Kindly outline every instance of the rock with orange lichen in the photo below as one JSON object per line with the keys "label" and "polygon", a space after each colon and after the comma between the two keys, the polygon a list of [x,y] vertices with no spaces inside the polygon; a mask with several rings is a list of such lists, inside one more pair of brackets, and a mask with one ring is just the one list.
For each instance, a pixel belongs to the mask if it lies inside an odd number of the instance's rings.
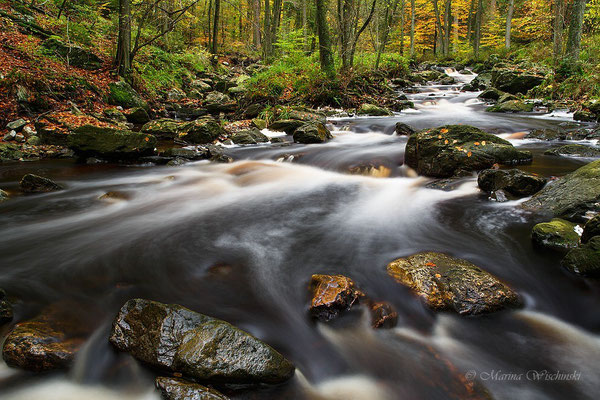
{"label": "rock with orange lichen", "polygon": [[521,305],[520,297],[507,285],[492,275],[467,261],[448,256],[444,254],[432,252],[424,252],[408,257],[398,259],[390,263],[387,267],[388,274],[398,282],[408,287],[415,293],[424,299],[425,303],[434,310],[452,310],[462,315],[475,315],[489,313],[512,307],[517,307]]}
{"label": "rock with orange lichen", "polygon": [[356,288],[355,284],[350,278],[340,275],[322,275],[316,274],[311,277],[310,288],[311,297],[310,312],[312,317],[321,321],[328,321],[334,319],[341,313],[348,310],[364,296],[362,292]]}

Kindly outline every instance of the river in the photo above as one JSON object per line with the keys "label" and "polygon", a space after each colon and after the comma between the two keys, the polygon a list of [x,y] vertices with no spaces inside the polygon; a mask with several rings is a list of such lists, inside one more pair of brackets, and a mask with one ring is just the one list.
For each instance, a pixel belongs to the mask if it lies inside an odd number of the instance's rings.
{"label": "river", "polygon": [[[451,191],[428,189],[429,179],[415,176],[402,163],[407,138],[393,134],[396,121],[421,129],[450,124],[470,124],[504,137],[530,129],[577,126],[566,111],[524,115],[487,113],[476,93],[460,92],[457,86],[421,86],[408,96],[417,107],[389,117],[339,118],[329,120],[335,139],[323,145],[266,145],[226,148],[235,164],[190,163],[179,167],[123,166],[107,164],[84,165],[62,160],[0,165],[0,186],[6,190],[15,189],[24,173],[32,172],[52,178],[68,188],[60,192],[15,198],[0,204],[0,285],[23,300],[15,306],[15,320],[29,318],[50,303],[69,304],[91,333],[71,372],[39,376],[0,366],[0,397],[4,399],[159,399],[153,388],[154,374],[126,355],[114,353],[107,340],[112,320],[123,302],[137,296],[180,305],[228,321],[269,343],[297,365],[296,377],[282,386],[235,392],[232,399],[447,399],[461,376],[481,383],[495,399],[595,399],[600,382],[600,287],[596,282],[572,276],[560,269],[560,258],[533,249],[529,236],[533,225],[543,220],[518,208],[520,202],[494,203],[477,189],[476,176],[466,178]],[[526,299],[524,309],[475,318],[428,311],[417,298],[386,275],[386,265],[393,259],[426,250],[444,252],[470,261],[506,281]],[[316,324],[307,317],[307,285],[312,273],[346,274],[372,297],[392,303],[399,313],[397,328],[374,331],[361,308],[330,324]],[[548,177],[564,175],[591,160],[544,156],[543,151],[556,143],[510,138],[513,144],[534,153],[534,164],[522,168]],[[385,166],[391,177],[383,178],[347,174],[349,168],[367,163]],[[97,198],[108,191],[122,191],[128,200],[107,202]],[[549,373],[575,373],[574,377],[550,379]],[[452,73],[461,82],[471,77]]]}

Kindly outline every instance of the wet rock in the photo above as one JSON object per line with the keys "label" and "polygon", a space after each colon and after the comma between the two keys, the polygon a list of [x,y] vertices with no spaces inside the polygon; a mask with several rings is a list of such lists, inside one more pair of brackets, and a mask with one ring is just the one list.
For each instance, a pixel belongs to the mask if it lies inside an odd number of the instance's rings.
{"label": "wet rock", "polygon": [[340,275],[322,275],[316,274],[311,277],[309,288],[311,299],[310,307],[309,311],[311,316],[316,319],[324,322],[329,321],[337,317],[342,313],[349,310],[352,306],[360,301],[360,298],[365,295],[357,289],[355,284],[350,278]]}
{"label": "wet rock", "polygon": [[150,118],[147,111],[141,107],[135,107],[130,109],[123,111],[124,116],[125,116],[127,121],[134,124],[145,124],[149,122]]}
{"label": "wet rock", "polygon": [[130,200],[133,197],[129,194],[124,192],[116,191],[110,191],[98,197],[100,201],[101,200],[112,203]]}
{"label": "wet rock", "polygon": [[491,86],[492,74],[491,72],[487,71],[482,71],[473,79],[469,85],[471,90],[484,90]]}
{"label": "wet rock", "polygon": [[548,184],[548,185],[529,200],[523,203],[522,207],[529,210],[546,212],[556,217],[560,217],[572,221],[584,221],[587,212],[600,212],[600,160],[588,164],[565,176]]}
{"label": "wet rock", "polygon": [[1,202],[5,201],[9,199],[9,194],[3,190],[0,189],[0,202]]}
{"label": "wet rock", "polygon": [[413,128],[406,124],[401,122],[397,122],[395,126],[395,133],[399,136],[409,136],[416,132]]}
{"label": "wet rock", "polygon": [[269,141],[268,137],[260,132],[260,130],[256,129],[249,129],[238,132],[231,136],[231,140],[236,144],[252,144],[265,143]]}
{"label": "wet rock", "polygon": [[579,144],[570,144],[550,149],[544,152],[545,155],[560,156],[585,157],[600,157],[600,149],[593,147],[583,145]]}
{"label": "wet rock", "polygon": [[20,183],[20,187],[23,192],[28,193],[42,193],[47,192],[58,191],[64,188],[53,181],[47,178],[40,176],[32,174],[27,174],[21,179]]}
{"label": "wet rock", "polygon": [[141,132],[145,133],[150,134],[158,138],[175,138],[182,128],[185,123],[180,121],[175,120],[168,118],[163,118],[151,121],[147,123],[141,128]]}
{"label": "wet rock", "polygon": [[548,141],[559,140],[565,140],[567,135],[563,132],[560,132],[556,130],[550,129],[536,129],[526,135],[525,138],[530,139],[535,139]]}
{"label": "wet rock", "polygon": [[595,277],[600,277],[600,236],[595,236],[586,243],[577,248],[570,250],[560,264],[572,273],[584,276]]}
{"label": "wet rock", "polygon": [[588,122],[594,122],[598,119],[597,118],[594,114],[588,111],[584,110],[579,110],[574,113],[573,118],[573,119],[577,121]]}
{"label": "wet rock", "polygon": [[284,131],[286,134],[291,135],[299,128],[305,124],[305,122],[300,120],[290,119],[284,119],[275,121],[268,125],[268,130],[279,131]]}
{"label": "wet rock", "polygon": [[587,222],[586,222],[584,226],[583,231],[581,238],[581,243],[586,243],[594,237],[596,236],[600,236],[600,216],[596,216]]}
{"label": "wet rock", "polygon": [[386,166],[376,162],[365,162],[349,167],[349,172],[354,175],[359,175],[375,177],[381,178],[385,178],[391,176],[391,169]]}
{"label": "wet rock", "polygon": [[140,107],[149,111],[149,107],[145,100],[125,81],[119,81],[109,84],[109,103],[115,105],[123,107],[124,109],[128,109],[136,107]]}
{"label": "wet rock", "polygon": [[137,359],[156,368],[184,374],[193,378],[208,381],[233,384],[240,383],[278,383],[288,380],[294,373],[294,366],[271,347],[243,331],[226,322],[197,313],[178,305],[169,305],[142,299],[134,299],[127,302],[121,309],[114,322],[109,340],[119,350],[128,352]]}
{"label": "wet rock", "polygon": [[513,101],[520,100],[518,97],[512,94],[508,93],[504,93],[499,97],[498,102],[499,104],[508,102],[509,101]]}
{"label": "wet rock", "polygon": [[398,315],[397,313],[392,305],[386,302],[369,302],[369,308],[371,316],[371,323],[372,327],[377,329],[382,328],[386,329],[393,328],[397,325]]}
{"label": "wet rock", "polygon": [[446,75],[444,73],[434,70],[427,70],[429,71],[424,71],[419,73],[420,76],[425,80],[431,82],[437,81]]}
{"label": "wet rock", "polygon": [[506,170],[492,169],[481,171],[478,177],[478,185],[481,190],[488,192],[492,192],[502,190],[514,196],[521,197],[529,196],[535,194],[543,188],[547,182],[545,178],[523,172],[517,169]]}
{"label": "wet rock", "polygon": [[24,120],[24,119],[20,119],[10,122],[6,125],[6,129],[10,131],[12,130],[16,132],[22,131],[21,130],[27,125],[27,121]]}
{"label": "wet rock", "polygon": [[176,88],[173,88],[167,92],[167,100],[174,101],[178,101],[184,99],[187,95],[182,91]]}
{"label": "wet rock", "polygon": [[38,372],[65,369],[69,368],[77,352],[83,344],[87,329],[70,315],[63,312],[53,307],[44,310],[41,315],[31,320],[16,324],[5,340],[3,348],[3,360],[11,367]]}
{"label": "wet rock", "polygon": [[200,147],[196,149],[180,148],[174,148],[168,149],[160,154],[165,157],[178,158],[176,157],[183,158],[190,160],[200,160],[209,158],[208,151],[206,148]]}
{"label": "wet rock", "polygon": [[334,138],[330,132],[324,124],[319,122],[310,122],[306,123],[294,131],[293,136],[294,142],[306,144],[322,143]]}
{"label": "wet rock", "polygon": [[391,78],[391,83],[396,86],[400,88],[405,88],[413,86],[413,83],[409,80],[402,78],[393,78],[392,80]]}
{"label": "wet rock", "polygon": [[383,107],[380,107],[373,104],[364,103],[357,111],[357,115],[370,116],[390,116],[394,114],[391,111]]}
{"label": "wet rock", "polygon": [[161,393],[163,400],[229,400],[229,398],[215,390],[199,384],[183,380],[183,379],[164,377],[157,377],[155,383],[157,388]]}
{"label": "wet rock", "polygon": [[503,94],[504,93],[494,88],[489,88],[481,93],[478,97],[485,100],[490,100],[497,101]]}
{"label": "wet rock", "polygon": [[531,153],[515,149],[509,142],[496,136],[485,132],[477,128],[465,125],[449,125],[443,127],[422,131],[410,136],[405,150],[405,163],[422,175],[442,178],[446,178],[489,168],[496,163],[508,165],[530,163],[532,159]]}
{"label": "wet rock", "polygon": [[217,120],[211,117],[205,117],[187,123],[182,126],[177,135],[177,138],[188,143],[197,144],[204,144],[211,143],[218,139],[220,136],[224,136],[226,133]]}
{"label": "wet rock", "polygon": [[99,127],[91,125],[84,125],[74,130],[68,137],[68,147],[78,154],[88,156],[98,156],[108,158],[133,157],[153,154],[157,141],[153,135],[125,130],[111,128]]}
{"label": "wet rock", "polygon": [[578,246],[580,241],[580,236],[577,232],[578,225],[562,219],[556,219],[551,220],[552,221],[535,225],[532,231],[532,240],[534,244],[540,248],[544,248],[559,251],[569,250]]}
{"label": "wet rock", "polygon": [[486,109],[487,112],[512,113],[523,112],[532,112],[535,105],[526,103],[520,100],[509,100],[495,105]]}
{"label": "wet rock", "polygon": [[[2,289],[0,289],[0,327],[13,320],[13,309],[11,304],[6,299],[6,292]],[[0,198],[0,202],[2,201]]]}
{"label": "wet rock", "polygon": [[408,287],[415,293],[421,297],[430,308],[437,311],[446,310],[452,310],[462,315],[476,315],[489,313],[521,305],[519,297],[512,289],[492,275],[482,270],[470,262],[439,253],[425,252],[391,262],[387,267],[388,274],[398,282]]}
{"label": "wet rock", "polygon": [[497,190],[490,193],[490,195],[489,200],[501,203],[509,201],[508,197],[504,191],[505,190]]}
{"label": "wet rock", "polygon": [[492,72],[491,85],[504,92],[515,94],[521,93],[522,94],[526,94],[531,89],[541,84],[544,80],[543,76],[536,75],[525,72],[522,72],[514,70],[496,70]]}
{"label": "wet rock", "polygon": [[226,112],[230,112],[235,110],[238,104],[227,95],[219,92],[214,91],[207,94],[205,101],[205,106],[208,111],[212,113]]}

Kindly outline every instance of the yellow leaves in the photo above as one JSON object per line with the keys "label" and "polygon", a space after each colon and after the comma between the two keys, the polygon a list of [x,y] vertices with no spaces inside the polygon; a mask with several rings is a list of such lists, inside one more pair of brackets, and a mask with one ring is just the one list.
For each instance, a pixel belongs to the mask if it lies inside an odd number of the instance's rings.
{"label": "yellow leaves", "polygon": [[441,279],[441,275],[437,273],[436,272],[435,277],[439,279],[440,277]]}
{"label": "yellow leaves", "polygon": [[444,128],[439,131],[443,134],[445,134],[449,132],[448,129]]}
{"label": "yellow leaves", "polygon": [[149,140],[150,140],[148,136],[146,136],[144,140],[147,142],[149,142]]}
{"label": "yellow leaves", "polygon": [[447,144],[445,145],[449,144],[449,140],[447,138],[444,142],[444,144]]}
{"label": "yellow leaves", "polygon": [[470,150],[467,154],[467,157],[471,157],[472,156],[472,152]]}
{"label": "yellow leaves", "polygon": [[481,143],[484,147],[486,145],[486,141],[482,141]]}
{"label": "yellow leaves", "polygon": [[476,146],[479,146],[480,144],[480,142],[474,142],[475,147]]}
{"label": "yellow leaves", "polygon": [[442,135],[438,135],[438,139],[442,139]]}

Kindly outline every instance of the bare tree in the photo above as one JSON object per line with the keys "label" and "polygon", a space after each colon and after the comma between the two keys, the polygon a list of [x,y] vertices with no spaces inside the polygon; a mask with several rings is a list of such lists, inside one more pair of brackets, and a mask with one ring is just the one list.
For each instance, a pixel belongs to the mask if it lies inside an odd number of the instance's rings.
{"label": "bare tree", "polygon": [[510,49],[511,45],[511,39],[512,21],[514,9],[514,0],[509,0],[509,2],[506,20],[505,42],[505,47],[506,49]]}

